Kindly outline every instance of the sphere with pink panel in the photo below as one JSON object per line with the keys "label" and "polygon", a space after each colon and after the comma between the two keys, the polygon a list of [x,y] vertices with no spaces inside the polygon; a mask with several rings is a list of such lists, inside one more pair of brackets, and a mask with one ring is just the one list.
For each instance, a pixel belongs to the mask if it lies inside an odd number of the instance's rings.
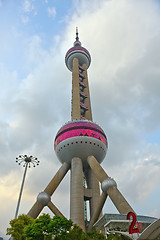
{"label": "sphere with pink panel", "polygon": [[57,134],[55,138],[54,147],[56,154],[61,163],[65,162],[70,163],[73,157],[77,157],[81,158],[84,164],[84,166],[87,166],[87,157],[93,155],[97,160],[100,164],[102,162],[106,154],[108,146],[108,144],[106,136],[104,132],[100,126],[96,124],[91,121],[85,120],[74,120],[67,123],[63,126],[60,129]]}
{"label": "sphere with pink panel", "polygon": [[73,59],[76,58],[78,59],[80,67],[81,66],[84,64],[86,64],[87,68],[89,68],[91,62],[91,58],[90,54],[87,49],[81,46],[81,42],[80,42],[77,37],[77,39],[74,43],[74,46],[68,50],[67,54],[66,52],[65,61],[66,65],[69,70],[72,71],[73,63]]}

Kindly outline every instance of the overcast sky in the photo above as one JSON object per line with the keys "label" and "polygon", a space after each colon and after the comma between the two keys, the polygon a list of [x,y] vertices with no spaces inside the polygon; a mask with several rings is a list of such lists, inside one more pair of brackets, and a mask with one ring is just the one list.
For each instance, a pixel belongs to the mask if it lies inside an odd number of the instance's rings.
{"label": "overcast sky", "polygon": [[[109,146],[107,155],[102,165],[108,174],[116,180],[119,189],[126,198],[137,214],[160,217],[160,209],[159,205],[160,197],[160,23],[160,2],[156,0],[33,0],[0,0],[0,152],[0,236],[4,236],[10,220],[14,218],[24,167],[16,165],[15,158],[20,154],[35,155],[40,161],[40,166],[28,170],[19,213],[27,213],[35,201],[38,193],[44,189],[61,165],[57,159],[53,149],[53,143],[56,133],[63,124],[70,120],[71,102],[71,74],[65,66],[64,58],[67,51],[72,46],[75,39],[75,29],[78,25],[80,40],[90,53],[92,58],[91,66],[88,70],[93,116],[93,120],[101,126],[107,135]],[[51,199],[65,216],[69,218],[69,172]],[[118,212],[108,199],[104,208],[105,213]],[[46,207],[43,212],[50,212]]]}

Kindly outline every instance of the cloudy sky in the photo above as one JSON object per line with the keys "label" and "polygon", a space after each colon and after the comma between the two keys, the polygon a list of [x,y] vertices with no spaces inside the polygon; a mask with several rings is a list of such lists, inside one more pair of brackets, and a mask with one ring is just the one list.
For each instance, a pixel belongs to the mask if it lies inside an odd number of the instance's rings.
{"label": "cloudy sky", "polygon": [[[160,66],[160,1],[155,0],[45,0],[0,0],[0,114],[0,220],[0,236],[4,236],[6,229],[9,225],[9,221],[14,218],[24,167],[16,165],[15,158],[20,154],[35,155],[40,161],[40,166],[28,170],[19,213],[27,213],[33,204],[38,194],[44,189],[61,165],[57,159],[53,149],[54,137],[61,126],[70,119],[71,101],[71,74],[66,67],[64,61],[65,54],[74,42],[76,25],[79,29],[79,34],[82,45],[88,49],[92,58],[92,62],[88,71],[93,115],[93,120],[103,128],[108,138],[109,146],[108,153],[102,165],[108,174],[116,180],[119,188],[137,214],[160,217],[160,208],[159,204],[160,196]],[[56,206],[69,218],[69,173],[51,198]],[[118,212],[108,199],[105,205],[104,212]],[[46,207],[43,212],[50,212]]]}

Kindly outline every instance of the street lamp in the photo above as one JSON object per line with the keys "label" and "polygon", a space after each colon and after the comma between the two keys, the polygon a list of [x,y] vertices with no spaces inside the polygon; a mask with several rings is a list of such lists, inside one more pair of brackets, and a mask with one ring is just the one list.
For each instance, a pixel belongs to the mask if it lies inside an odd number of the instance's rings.
{"label": "street lamp", "polygon": [[15,216],[15,220],[17,217],[20,204],[21,197],[23,189],[25,178],[26,177],[27,167],[29,167],[30,169],[31,166],[36,167],[34,166],[39,165],[39,160],[33,156],[29,156],[29,157],[26,155],[18,155],[20,156],[16,157],[16,161],[19,165],[23,164],[23,167],[25,167],[24,173],[21,186],[20,192],[17,205]]}

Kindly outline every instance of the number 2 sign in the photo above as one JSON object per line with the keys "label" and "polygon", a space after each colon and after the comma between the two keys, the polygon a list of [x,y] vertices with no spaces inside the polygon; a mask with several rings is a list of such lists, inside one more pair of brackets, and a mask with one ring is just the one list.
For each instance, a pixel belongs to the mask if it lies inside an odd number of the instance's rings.
{"label": "number 2 sign", "polygon": [[[132,220],[131,224],[129,227],[129,234],[137,233],[140,232],[140,228],[136,227],[135,229],[134,227],[136,224],[137,218],[135,213],[133,212],[129,212],[127,215],[127,220]],[[132,219],[131,218],[132,216]]]}

